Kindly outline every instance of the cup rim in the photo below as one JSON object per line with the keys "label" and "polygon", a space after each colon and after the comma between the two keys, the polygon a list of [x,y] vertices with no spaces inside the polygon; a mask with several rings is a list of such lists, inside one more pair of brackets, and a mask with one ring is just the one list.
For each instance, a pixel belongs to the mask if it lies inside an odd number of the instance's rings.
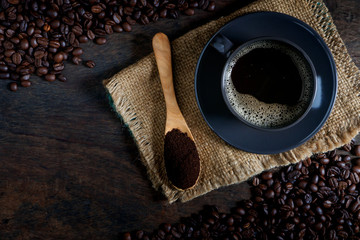
{"label": "cup rim", "polygon": [[[312,107],[316,94],[317,87],[316,80],[316,72],[313,63],[310,58],[304,50],[296,44],[289,40],[284,38],[276,37],[271,37],[265,36],[263,37],[259,37],[249,40],[235,48],[235,49],[229,56],[223,68],[222,75],[221,83],[221,87],[222,95],[227,107],[235,117],[247,125],[254,128],[265,131],[280,131],[292,127],[302,120],[308,113]],[[281,42],[289,45],[293,47],[301,53],[307,62],[310,66],[312,74],[313,90],[311,95],[311,99],[306,109],[301,116],[294,121],[287,125],[273,128],[269,127],[264,127],[258,126],[247,121],[236,112],[232,107],[226,95],[225,86],[225,78],[227,67],[234,56],[240,51],[247,46],[259,41],[263,41],[265,40],[269,40]]]}

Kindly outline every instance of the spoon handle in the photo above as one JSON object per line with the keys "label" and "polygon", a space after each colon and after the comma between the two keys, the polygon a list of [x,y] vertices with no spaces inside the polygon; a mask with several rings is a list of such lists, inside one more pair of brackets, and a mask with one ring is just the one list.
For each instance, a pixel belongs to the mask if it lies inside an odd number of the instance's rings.
{"label": "spoon handle", "polygon": [[177,117],[183,117],[178,106],[175,94],[173,83],[172,63],[171,58],[171,50],[170,43],[168,38],[165,34],[161,33],[157,33],[153,38],[152,43],[156,61],[159,73],[161,83],[164,95],[167,111],[167,116],[170,117],[176,116]]}

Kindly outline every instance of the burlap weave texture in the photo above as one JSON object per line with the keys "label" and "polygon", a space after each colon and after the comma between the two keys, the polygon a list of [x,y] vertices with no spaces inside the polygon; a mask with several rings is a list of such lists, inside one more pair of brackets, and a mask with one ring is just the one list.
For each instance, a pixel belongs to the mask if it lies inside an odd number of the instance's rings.
{"label": "burlap weave texture", "polygon": [[[104,84],[112,100],[114,108],[121,117],[132,133],[141,155],[142,162],[146,166],[149,178],[156,189],[161,189],[170,202],[179,201],[187,201],[220,187],[241,182],[265,170],[297,162],[315,153],[328,151],[348,143],[360,130],[359,115],[360,111],[359,88],[359,71],[351,59],[326,7],[322,1],[304,0],[260,0],[236,11],[230,15],[208,23],[188,33],[172,42],[174,81],[178,103],[195,139],[201,159],[202,168],[198,183],[194,188],[184,191],[178,191],[169,184],[164,167],[163,152],[165,120],[165,104],[154,56],[151,54],[106,80]],[[272,11],[287,14],[302,20],[316,30],[324,40],[333,54],[338,72],[338,91],[335,105],[329,118],[319,132],[312,138],[302,145],[285,153],[270,155],[263,155],[248,153],[237,149],[227,144],[210,129],[202,117],[196,102],[194,87],[194,78],[196,63],[204,46],[213,34],[221,27],[234,18],[245,14],[260,11]]]}

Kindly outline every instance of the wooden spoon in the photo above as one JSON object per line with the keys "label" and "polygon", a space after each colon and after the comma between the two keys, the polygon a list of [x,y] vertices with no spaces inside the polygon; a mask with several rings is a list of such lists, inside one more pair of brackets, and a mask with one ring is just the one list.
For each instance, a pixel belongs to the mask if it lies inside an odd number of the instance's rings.
{"label": "wooden spoon", "polygon": [[[195,143],[193,136],[179,108],[176,98],[173,83],[172,63],[171,58],[171,50],[170,43],[168,38],[165,34],[161,33],[157,33],[153,38],[152,43],[160,77],[162,87],[164,95],[166,106],[166,116],[165,135],[174,129],[177,129],[184,133]],[[198,175],[196,180],[193,185],[195,185],[199,177]],[[174,185],[177,189],[184,190],[180,188]]]}

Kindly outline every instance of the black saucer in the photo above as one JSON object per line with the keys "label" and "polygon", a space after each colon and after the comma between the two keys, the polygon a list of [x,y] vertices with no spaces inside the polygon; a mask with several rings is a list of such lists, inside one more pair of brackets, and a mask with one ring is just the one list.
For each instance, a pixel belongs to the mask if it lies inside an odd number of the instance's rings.
{"label": "black saucer", "polygon": [[[323,125],[329,116],[335,101],[337,89],[337,77],[335,64],[329,49],[321,37],[310,26],[295,18],[284,14],[272,12],[261,12],[245,15],[237,18],[228,23],[213,36],[206,45],[199,59],[195,75],[195,92],[199,108],[206,122],[216,134],[229,144],[244,151],[263,154],[273,154],[287,151],[302,144],[314,135]],[[252,127],[244,123],[232,114],[224,102],[221,90],[221,77],[223,68],[227,59],[212,47],[210,45],[213,39],[220,33],[233,42],[236,47],[250,40],[261,37],[273,37],[286,39],[298,45],[310,58],[315,68],[317,85],[314,102],[308,114],[300,121],[291,127],[272,131],[264,130]]]}

